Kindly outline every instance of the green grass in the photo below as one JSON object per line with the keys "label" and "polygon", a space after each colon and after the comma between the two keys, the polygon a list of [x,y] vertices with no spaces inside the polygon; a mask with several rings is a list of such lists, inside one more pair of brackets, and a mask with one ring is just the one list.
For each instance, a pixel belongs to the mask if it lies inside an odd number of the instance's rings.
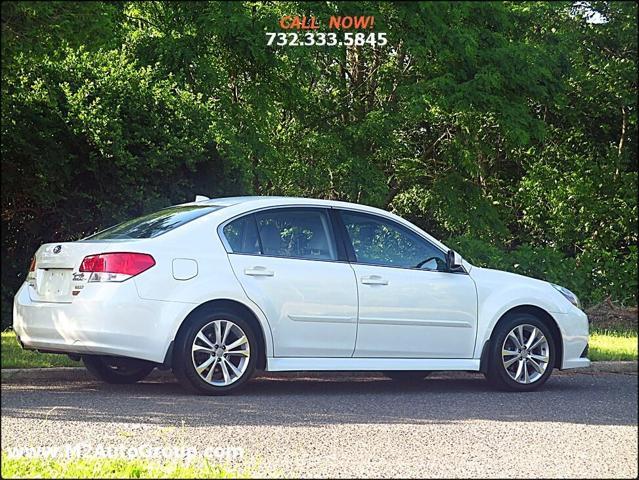
{"label": "green grass", "polygon": [[593,361],[628,360],[638,360],[638,339],[637,332],[631,331],[622,332],[605,330],[601,331],[595,330],[591,332],[589,344],[590,345],[588,357]]}
{"label": "green grass", "polygon": [[190,478],[249,478],[249,473],[245,471],[229,470],[217,464],[205,461],[186,463],[179,461],[151,461],[136,459],[110,459],[94,458],[62,460],[35,458],[9,458],[3,453],[1,464],[1,478]]}
{"label": "green grass", "polygon": [[81,366],[81,363],[73,361],[66,355],[62,354],[44,354],[28,350],[23,350],[18,343],[14,331],[6,331],[1,333],[1,357],[0,362],[2,368],[25,368],[48,367],[75,366]]}
{"label": "green grass", "polygon": [[[590,338],[589,358],[593,361],[616,360],[638,360],[638,341],[637,332],[631,331],[624,332],[605,330],[592,330]],[[43,354],[32,351],[22,350],[15,337],[14,331],[6,331],[1,334],[2,349],[1,358],[1,368],[25,368],[71,366],[81,366],[81,363],[73,361],[65,355]]]}

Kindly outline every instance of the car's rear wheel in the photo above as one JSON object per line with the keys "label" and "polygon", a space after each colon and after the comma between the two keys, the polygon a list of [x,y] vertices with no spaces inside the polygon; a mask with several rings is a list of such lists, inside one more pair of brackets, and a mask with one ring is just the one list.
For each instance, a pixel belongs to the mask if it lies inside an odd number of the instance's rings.
{"label": "car's rear wheel", "polygon": [[385,371],[384,375],[393,380],[401,382],[408,382],[421,381],[432,372],[429,371]]}
{"label": "car's rear wheel", "polygon": [[200,393],[211,395],[222,395],[236,391],[250,379],[255,370],[258,351],[257,338],[251,325],[244,319],[232,312],[218,312],[200,315],[189,320],[188,324],[177,340],[172,370],[183,385]]}
{"label": "car's rear wheel", "polygon": [[90,355],[92,356],[82,356],[82,361],[89,372],[96,378],[105,382],[115,384],[131,384],[143,379],[149,375],[155,367],[155,364],[143,360],[119,357]]}
{"label": "car's rear wheel", "polygon": [[516,391],[530,391],[538,388],[544,384],[551,374],[555,363],[555,341],[552,330],[540,319],[530,314],[523,313],[510,316],[502,321],[496,328],[491,339],[486,377],[492,385],[501,390]]}

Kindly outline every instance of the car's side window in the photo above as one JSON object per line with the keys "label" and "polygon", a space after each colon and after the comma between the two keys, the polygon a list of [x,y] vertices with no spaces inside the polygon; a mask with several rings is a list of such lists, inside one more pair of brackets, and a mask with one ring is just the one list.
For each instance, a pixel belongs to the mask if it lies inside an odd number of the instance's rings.
{"label": "car's side window", "polygon": [[223,234],[227,241],[233,253],[253,254],[260,255],[260,247],[254,215],[246,215],[227,224],[223,229]]}
{"label": "car's side window", "polygon": [[392,221],[373,215],[343,210],[340,213],[358,263],[406,268],[414,268],[428,270],[446,270],[446,261],[445,254],[439,249],[408,229]]}
{"label": "car's side window", "polygon": [[336,260],[337,258],[330,219],[326,211],[322,209],[306,208],[282,208],[256,212],[255,216],[263,254],[272,256],[298,258],[317,260]]}

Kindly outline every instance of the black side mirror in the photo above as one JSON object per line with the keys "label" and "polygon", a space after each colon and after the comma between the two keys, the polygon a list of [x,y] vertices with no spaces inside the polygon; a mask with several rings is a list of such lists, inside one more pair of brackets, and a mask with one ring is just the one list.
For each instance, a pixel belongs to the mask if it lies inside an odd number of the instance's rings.
{"label": "black side mirror", "polygon": [[450,271],[454,271],[462,267],[462,257],[456,252],[450,249],[447,253],[446,257],[447,269]]}

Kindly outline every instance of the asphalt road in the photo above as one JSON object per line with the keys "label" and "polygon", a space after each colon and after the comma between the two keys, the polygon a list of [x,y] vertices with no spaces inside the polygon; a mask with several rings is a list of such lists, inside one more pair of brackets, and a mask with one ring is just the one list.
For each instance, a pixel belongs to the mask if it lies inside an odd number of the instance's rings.
{"label": "asphalt road", "polygon": [[74,444],[78,442],[119,446],[170,445],[223,447],[243,447],[244,457],[232,465],[250,469],[255,475],[323,477],[381,476],[406,477],[638,477],[637,376],[625,374],[570,374],[554,375],[541,391],[523,394],[503,393],[490,390],[479,374],[434,374],[423,382],[401,385],[378,375],[274,376],[254,379],[240,395],[224,397],[189,396],[172,380],[155,378],[132,386],[113,386],[91,381],[63,382],[37,381],[2,384],[2,448]]}

